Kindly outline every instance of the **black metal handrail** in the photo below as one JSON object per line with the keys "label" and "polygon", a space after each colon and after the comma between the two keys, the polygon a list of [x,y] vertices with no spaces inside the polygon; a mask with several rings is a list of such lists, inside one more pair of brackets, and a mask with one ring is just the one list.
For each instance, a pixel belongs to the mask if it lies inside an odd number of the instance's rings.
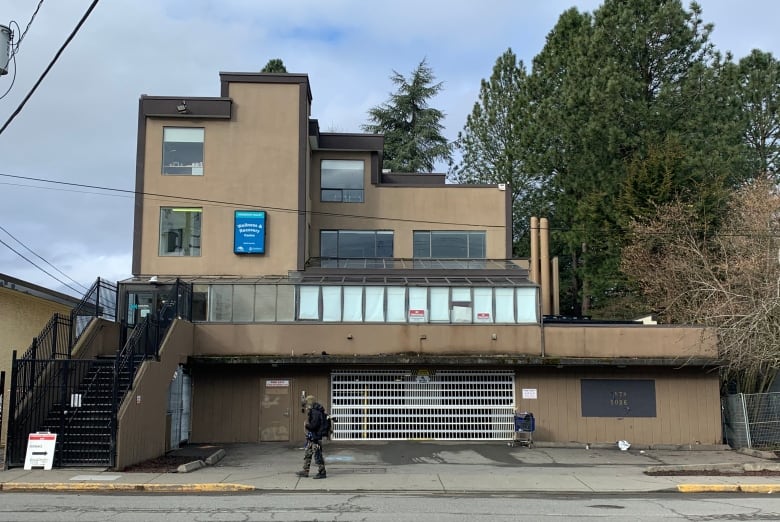
{"label": "black metal handrail", "polygon": [[116,321],[118,300],[117,295],[117,286],[98,277],[97,279],[76,307],[71,311],[71,322],[70,347],[72,348],[76,343],[93,318],[102,318],[113,322]]}
{"label": "black metal handrail", "polygon": [[115,446],[118,423],[117,415],[120,403],[132,387],[136,372],[143,360],[158,357],[160,348],[170,326],[176,318],[191,320],[192,284],[181,282],[178,278],[167,296],[163,298],[161,307],[156,313],[147,315],[135,327],[124,345],[117,353],[114,365],[114,380],[113,389],[111,434],[112,446],[112,467],[116,457]]}
{"label": "black metal handrail", "polygon": [[71,357],[74,346],[92,319],[99,317],[114,321],[117,316],[117,286],[98,278],[69,316],[58,314],[54,315],[19,359],[13,351],[11,375],[11,392],[8,403],[8,433],[7,452],[9,464],[17,464],[23,457],[27,434],[36,431],[52,410],[65,399],[56,396],[51,390],[67,388],[69,377],[67,362]]}

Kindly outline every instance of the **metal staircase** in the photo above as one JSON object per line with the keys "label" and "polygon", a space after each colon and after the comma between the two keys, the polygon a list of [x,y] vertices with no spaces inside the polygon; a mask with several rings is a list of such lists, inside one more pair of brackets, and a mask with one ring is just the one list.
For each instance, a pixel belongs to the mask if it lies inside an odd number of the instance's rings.
{"label": "metal staircase", "polygon": [[190,319],[191,285],[177,281],[158,312],[147,316],[133,331],[126,343],[113,356],[93,358],[74,358],[73,348],[92,320],[99,318],[110,321],[117,321],[117,287],[99,279],[69,316],[55,315],[20,359],[13,353],[9,407],[6,467],[24,466],[27,435],[41,430],[57,434],[54,462],[56,467],[77,466],[114,466],[118,428],[116,420],[119,406],[131,388],[138,368],[144,360],[158,356],[161,343],[173,319],[178,317]]}

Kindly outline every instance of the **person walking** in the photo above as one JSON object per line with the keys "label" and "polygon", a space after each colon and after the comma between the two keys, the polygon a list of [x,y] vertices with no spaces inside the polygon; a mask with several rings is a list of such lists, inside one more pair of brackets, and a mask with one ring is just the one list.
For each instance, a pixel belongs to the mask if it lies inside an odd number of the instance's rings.
{"label": "person walking", "polygon": [[308,395],[305,400],[305,406],[307,414],[307,420],[305,425],[307,444],[305,449],[303,469],[295,474],[300,477],[308,477],[311,465],[312,457],[318,467],[318,473],[311,478],[324,480],[327,476],[322,451],[321,443],[322,439],[328,433],[322,434],[326,427],[326,421],[324,408],[318,403],[313,395]]}

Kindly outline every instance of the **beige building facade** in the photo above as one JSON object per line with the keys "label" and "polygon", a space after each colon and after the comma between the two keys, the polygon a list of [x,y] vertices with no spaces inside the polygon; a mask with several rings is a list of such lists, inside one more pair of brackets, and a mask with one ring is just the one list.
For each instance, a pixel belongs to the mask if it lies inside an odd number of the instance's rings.
{"label": "beige building facade", "polygon": [[[715,339],[699,328],[645,325],[628,322],[598,323],[555,316],[555,263],[549,256],[547,220],[536,221],[532,260],[512,260],[511,191],[504,185],[450,185],[444,175],[384,172],[382,135],[320,132],[317,120],[311,118],[312,92],[306,74],[221,73],[220,97],[140,97],[132,278],[120,284],[119,313],[126,337],[145,317],[155,315],[175,284],[191,285],[192,300],[165,336],[157,358],[144,364],[118,414],[117,467],[156,455],[181,442],[299,442],[303,440],[301,398],[313,393],[337,419],[333,443],[343,440],[404,440],[419,439],[508,441],[515,436],[517,412],[533,412],[537,441],[613,442],[622,438],[638,444],[720,443],[721,437]],[[171,402],[172,373],[184,379],[183,399]]]}
{"label": "beige building facade", "polygon": [[10,395],[12,356],[15,350],[20,357],[30,346],[33,340],[56,313],[67,316],[78,303],[78,300],[69,296],[4,274],[0,274],[0,372],[5,372],[4,387],[0,392],[3,397],[3,403],[0,407],[0,416],[3,420],[0,432],[0,445],[5,446],[7,421],[2,415],[6,411]]}

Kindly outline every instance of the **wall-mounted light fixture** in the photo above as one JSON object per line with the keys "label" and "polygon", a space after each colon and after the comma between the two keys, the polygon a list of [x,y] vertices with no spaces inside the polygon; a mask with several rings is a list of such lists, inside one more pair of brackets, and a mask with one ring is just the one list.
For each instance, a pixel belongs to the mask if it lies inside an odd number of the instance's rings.
{"label": "wall-mounted light fixture", "polygon": [[496,333],[492,333],[491,335],[491,339],[493,340],[497,340],[497,335]]}
{"label": "wall-mounted light fixture", "polygon": [[347,337],[348,340],[352,340],[353,339],[353,335],[352,334],[348,334]]}
{"label": "wall-mounted light fixture", "polygon": [[186,103],[186,100],[182,100],[181,103],[176,106],[177,112],[181,114],[184,114],[189,112],[189,110]]}
{"label": "wall-mounted light fixture", "polygon": [[427,335],[425,334],[423,334],[419,336],[419,339],[422,340],[427,340]]}

